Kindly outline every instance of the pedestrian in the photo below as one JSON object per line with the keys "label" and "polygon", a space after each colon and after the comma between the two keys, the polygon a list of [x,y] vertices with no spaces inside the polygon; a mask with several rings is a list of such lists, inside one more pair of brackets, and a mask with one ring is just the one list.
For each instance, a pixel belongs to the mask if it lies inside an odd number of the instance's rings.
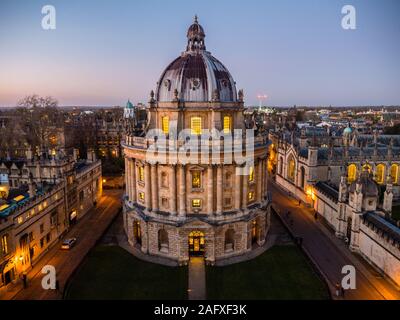
{"label": "pedestrian", "polygon": [[315,210],[314,217],[316,221],[318,218],[318,214]]}

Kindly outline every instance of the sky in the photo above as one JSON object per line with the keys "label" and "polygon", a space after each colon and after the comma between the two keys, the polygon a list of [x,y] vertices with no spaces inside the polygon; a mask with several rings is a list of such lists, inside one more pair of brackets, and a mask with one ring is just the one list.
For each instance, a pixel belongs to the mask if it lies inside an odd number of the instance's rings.
{"label": "sky", "polygon": [[[26,95],[35,94],[55,97],[62,106],[84,105],[89,106],[125,105],[128,98],[134,103],[146,101],[165,67],[185,49],[187,29],[197,14],[206,34],[206,48],[229,69],[239,89],[244,89],[246,105],[258,105],[257,95],[265,93],[268,97],[265,104],[273,106],[309,105],[314,106],[400,105],[400,0],[248,0],[244,1],[226,0],[168,0],[45,0],[0,0],[0,107],[13,106]],[[56,8],[56,30],[42,29],[42,6],[51,4]],[[356,10],[356,30],[342,29],[342,6],[352,4]]]}

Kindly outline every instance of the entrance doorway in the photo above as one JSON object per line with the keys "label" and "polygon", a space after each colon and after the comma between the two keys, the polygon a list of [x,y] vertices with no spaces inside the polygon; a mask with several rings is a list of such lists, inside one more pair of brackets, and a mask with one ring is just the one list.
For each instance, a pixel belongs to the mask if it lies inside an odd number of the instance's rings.
{"label": "entrance doorway", "polygon": [[189,255],[192,256],[202,256],[204,255],[205,247],[205,237],[203,232],[199,231],[192,231],[189,235]]}
{"label": "entrance doorway", "polygon": [[257,238],[258,228],[257,222],[255,219],[252,223],[251,232],[251,239],[252,244],[255,244],[257,242],[258,236]]}

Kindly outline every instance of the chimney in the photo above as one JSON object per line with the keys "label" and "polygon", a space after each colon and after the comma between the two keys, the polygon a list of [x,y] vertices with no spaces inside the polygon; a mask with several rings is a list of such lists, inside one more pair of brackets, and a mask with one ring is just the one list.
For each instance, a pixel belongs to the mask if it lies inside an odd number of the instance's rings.
{"label": "chimney", "polygon": [[96,155],[93,149],[88,149],[87,154],[87,161],[90,162],[95,162],[96,160]]}
{"label": "chimney", "polygon": [[33,157],[32,152],[32,150],[29,148],[26,152],[26,159],[28,160],[32,160],[32,155]]}
{"label": "chimney", "polygon": [[76,148],[74,148],[73,151],[73,158],[76,163],[78,160],[79,154],[79,150]]}
{"label": "chimney", "polygon": [[30,197],[34,197],[36,194],[36,189],[34,185],[33,184],[32,174],[30,172],[28,185],[29,189],[29,195]]}

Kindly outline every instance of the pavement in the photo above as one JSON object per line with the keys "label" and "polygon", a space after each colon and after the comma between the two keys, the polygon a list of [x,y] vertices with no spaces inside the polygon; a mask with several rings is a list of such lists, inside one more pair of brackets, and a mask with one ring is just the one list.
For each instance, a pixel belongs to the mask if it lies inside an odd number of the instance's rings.
{"label": "pavement", "polygon": [[205,265],[205,261],[203,257],[191,257],[189,262],[188,281],[188,296],[189,300],[206,300],[206,286]]}
{"label": "pavement", "polygon": [[[344,296],[340,299],[351,300],[400,300],[400,289],[391,281],[383,276],[359,256],[351,252],[342,240],[336,238],[332,231],[328,229],[322,221],[322,218],[315,219],[313,209],[303,205],[298,206],[298,200],[291,197],[271,180],[268,187],[272,194],[272,205],[282,221],[293,235],[299,237],[303,237],[302,248],[319,270],[322,275],[326,280],[333,296],[335,284],[340,283],[344,275],[341,272],[344,265],[353,265],[356,270],[356,289],[350,289],[345,291]],[[288,216],[286,211],[291,211]]]}
{"label": "pavement", "polygon": [[[90,250],[97,242],[112,222],[120,210],[121,204],[122,190],[104,190],[103,195],[95,208],[91,209],[76,225],[71,228],[64,238],[77,237],[77,244],[71,250],[65,251],[60,249],[60,243],[56,243],[33,267],[28,273],[28,286],[25,290],[20,283],[0,297],[3,300],[53,300],[62,299],[62,295],[67,281],[78,267]],[[44,275],[41,272],[43,266],[50,265],[55,266],[57,279],[59,282],[59,290],[43,290],[41,282]]]}

